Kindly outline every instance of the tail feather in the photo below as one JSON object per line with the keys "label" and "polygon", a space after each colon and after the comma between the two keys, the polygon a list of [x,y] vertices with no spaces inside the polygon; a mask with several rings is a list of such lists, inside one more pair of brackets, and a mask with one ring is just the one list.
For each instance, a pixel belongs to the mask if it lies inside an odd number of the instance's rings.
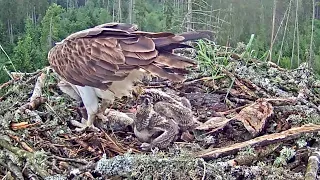
{"label": "tail feather", "polygon": [[150,73],[159,77],[165,78],[175,82],[179,82],[184,81],[185,78],[184,75],[173,73],[167,72],[164,68],[160,67],[157,65],[153,63],[145,66],[143,66],[143,70],[144,69]]}
{"label": "tail feather", "polygon": [[159,48],[167,46],[173,44],[182,42],[185,38],[182,36],[167,36],[165,37],[153,38],[153,40],[155,44],[156,47]]}
{"label": "tail feather", "polygon": [[162,51],[172,52],[173,49],[180,48],[193,48],[192,46],[184,44],[181,44],[184,42],[201,39],[206,38],[211,39],[213,35],[214,34],[210,31],[206,31],[202,30],[204,31],[197,31],[185,32],[174,36],[170,36],[164,37],[154,38],[153,40],[157,49],[161,51]]}
{"label": "tail feather", "polygon": [[172,73],[182,75],[187,75],[190,71],[186,69],[174,68],[163,66],[158,64],[156,64],[168,73]]}
{"label": "tail feather", "polygon": [[160,50],[158,51],[172,52],[172,50],[179,48],[193,48],[192,46],[185,44],[177,43],[173,43],[171,44],[170,44],[166,46],[158,48]]}
{"label": "tail feather", "polygon": [[188,67],[196,66],[197,64],[197,62],[191,59],[181,56],[180,56],[170,53],[161,52],[157,58],[153,61],[159,64],[165,65],[169,67],[175,68],[179,68],[184,69]]}
{"label": "tail feather", "polygon": [[180,81],[180,82],[185,80],[185,75],[189,73],[189,69],[188,71],[187,68],[197,66],[197,61],[195,61],[186,57],[180,56],[173,54],[173,50],[177,48],[193,48],[192,46],[182,43],[187,41],[196,40],[206,38],[212,38],[212,31],[195,31],[191,32],[187,32],[172,36],[153,38],[155,46],[159,53],[157,57],[153,61],[151,64],[143,66],[141,67],[152,74],[168,79],[175,82]]}
{"label": "tail feather", "polygon": [[195,31],[185,32],[177,35],[180,36],[184,37],[184,40],[180,42],[183,42],[195,40],[201,39],[205,38],[210,39],[213,37],[213,32],[211,31],[203,30],[199,31],[201,30],[197,31]]}

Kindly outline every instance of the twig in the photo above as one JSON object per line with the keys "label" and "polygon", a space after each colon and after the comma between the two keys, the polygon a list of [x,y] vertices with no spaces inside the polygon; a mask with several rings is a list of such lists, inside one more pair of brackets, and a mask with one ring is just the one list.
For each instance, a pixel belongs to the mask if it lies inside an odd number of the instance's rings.
{"label": "twig", "polygon": [[32,101],[31,101],[28,103],[20,107],[19,110],[24,113],[26,109],[33,110],[34,110],[39,106],[47,101],[47,99],[43,97],[39,97],[37,98]]}
{"label": "twig", "polygon": [[33,92],[32,96],[30,98],[30,102],[34,101],[37,98],[41,97],[42,93],[42,88],[44,85],[45,80],[46,76],[45,72],[44,74],[43,72],[37,79]]}
{"label": "twig", "polygon": [[24,179],[23,176],[22,172],[20,168],[21,167],[19,167],[10,160],[7,161],[7,166],[10,171],[16,176],[16,178],[20,180],[20,179],[22,180]]}
{"label": "twig", "polygon": [[203,164],[203,173],[202,180],[205,180],[206,174],[206,163],[202,158],[201,160]]}
{"label": "twig", "polygon": [[21,122],[19,123],[12,123],[10,124],[10,128],[13,130],[23,129],[38,125],[40,122],[38,122],[30,124],[27,122]]}
{"label": "twig", "polygon": [[15,114],[15,118],[16,120],[20,119],[20,115],[24,113],[32,117],[35,117],[35,122],[42,122],[41,117],[35,112],[31,110],[34,110],[39,106],[47,101],[47,99],[43,97],[38,97],[28,103],[23,105],[17,110],[16,110]]}
{"label": "twig", "polygon": [[0,86],[0,90],[12,84],[17,80],[19,79],[17,78],[13,79],[12,79],[6,82],[1,85]]}
{"label": "twig", "polygon": [[220,115],[224,115],[223,116],[227,115],[231,113],[233,113],[246,107],[250,106],[252,104],[249,104],[242,106],[229,110],[222,112],[216,112]]}
{"label": "twig", "polygon": [[280,133],[276,133],[262,136],[243,142],[234,144],[230,146],[217,149],[213,150],[211,149],[203,151],[197,153],[196,157],[199,157],[209,159],[217,158],[228,154],[233,154],[237,152],[241,149],[250,146],[252,147],[257,146],[263,146],[280,142],[281,141],[285,141],[297,138],[301,136],[302,134],[306,133],[310,133],[320,131],[320,125],[310,124],[308,124],[303,126],[299,127],[292,128],[286,131],[284,131]]}
{"label": "twig", "polygon": [[17,136],[14,136],[10,134],[8,134],[8,136],[16,141],[27,151],[32,153],[33,152],[35,151],[28,145],[26,145],[28,144],[20,140],[21,139]]}
{"label": "twig", "polygon": [[37,71],[35,72],[29,73],[15,72],[10,72],[10,73],[13,77],[18,79],[24,76],[32,76],[36,75],[41,71]]}
{"label": "twig", "polygon": [[319,163],[320,163],[319,159],[320,155],[320,152],[316,151],[318,152],[312,153],[314,154],[310,156],[308,160],[308,163],[305,175],[305,180],[315,180],[317,179],[317,175],[319,167]]}

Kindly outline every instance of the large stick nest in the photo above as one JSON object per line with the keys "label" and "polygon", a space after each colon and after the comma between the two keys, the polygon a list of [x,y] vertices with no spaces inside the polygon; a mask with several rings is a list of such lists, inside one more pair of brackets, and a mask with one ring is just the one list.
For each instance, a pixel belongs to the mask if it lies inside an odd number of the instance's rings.
{"label": "large stick nest", "polygon": [[[2,85],[0,91],[0,150],[0,177],[10,179],[43,179],[82,179],[107,178],[162,179],[303,179],[305,174],[312,177],[317,176],[317,165],[310,165],[307,169],[308,159],[312,153],[316,151],[319,145],[318,134],[320,95],[319,91],[320,83],[304,63],[295,70],[285,70],[272,63],[258,61],[249,58],[243,59],[240,54],[222,51],[217,53],[217,57],[226,58],[229,62],[227,66],[215,65],[219,71],[218,76],[211,76],[210,72],[194,72],[185,83],[174,84],[164,80],[157,79],[139,84],[140,88],[156,88],[169,93],[186,97],[191,103],[194,114],[198,121],[203,123],[191,132],[191,139],[180,138],[166,150],[154,150],[150,152],[143,152],[139,147],[141,143],[135,137],[131,127],[119,127],[113,124],[109,124],[104,127],[102,132],[90,132],[80,133],[75,131],[71,121],[80,121],[83,110],[79,103],[60,91],[56,74],[46,69],[38,72],[27,74],[13,73],[14,79]],[[124,112],[128,112],[137,106],[137,96],[133,98],[117,100],[114,109]]]}

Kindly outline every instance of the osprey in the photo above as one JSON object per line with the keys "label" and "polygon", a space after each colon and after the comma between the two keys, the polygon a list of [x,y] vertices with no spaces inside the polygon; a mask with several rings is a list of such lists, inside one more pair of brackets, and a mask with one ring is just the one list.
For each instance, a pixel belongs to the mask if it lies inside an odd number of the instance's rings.
{"label": "osprey", "polygon": [[[210,37],[210,32],[206,31],[188,32],[176,35],[168,32],[161,32],[157,33],[151,32],[139,31],[136,25],[132,24],[118,23],[108,23],[74,33],[55,45],[48,53],[48,59],[51,66],[61,79],[60,87],[62,91],[68,94],[75,99],[82,101],[87,111],[87,119],[85,125],[81,128],[94,127],[93,123],[96,117],[104,119],[103,113],[106,109],[108,104],[112,104],[115,98],[121,98],[124,96],[130,96],[135,82],[141,81],[146,75],[155,75],[159,77],[168,79],[175,82],[184,80],[184,75],[188,72],[186,68],[197,66],[196,62],[190,59],[173,54],[173,50],[177,48],[193,48],[190,46],[182,43],[187,41]],[[103,100],[99,108],[99,98]]]}

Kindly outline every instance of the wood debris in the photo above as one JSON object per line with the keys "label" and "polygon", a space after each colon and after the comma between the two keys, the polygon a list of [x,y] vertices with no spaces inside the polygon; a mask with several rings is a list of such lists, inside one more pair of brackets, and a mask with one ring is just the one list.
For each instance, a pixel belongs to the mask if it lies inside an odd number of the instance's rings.
{"label": "wood debris", "polygon": [[211,150],[206,150],[202,152],[199,152],[197,156],[198,157],[209,159],[216,158],[226,155],[232,154],[238,152],[239,150],[249,146],[253,147],[258,146],[265,146],[271,144],[277,143],[281,141],[286,141],[294,139],[299,137],[306,133],[311,133],[320,131],[320,125],[308,124],[303,126],[299,127],[292,128],[286,131],[284,131],[280,133],[276,133],[257,137],[248,141],[243,142],[234,144],[233,145],[222,148]]}
{"label": "wood debris", "polygon": [[234,118],[242,122],[248,131],[254,136],[258,135],[263,129],[265,126],[267,118],[271,116],[273,113],[273,107],[269,102],[264,99],[259,99],[253,104],[242,109]]}

